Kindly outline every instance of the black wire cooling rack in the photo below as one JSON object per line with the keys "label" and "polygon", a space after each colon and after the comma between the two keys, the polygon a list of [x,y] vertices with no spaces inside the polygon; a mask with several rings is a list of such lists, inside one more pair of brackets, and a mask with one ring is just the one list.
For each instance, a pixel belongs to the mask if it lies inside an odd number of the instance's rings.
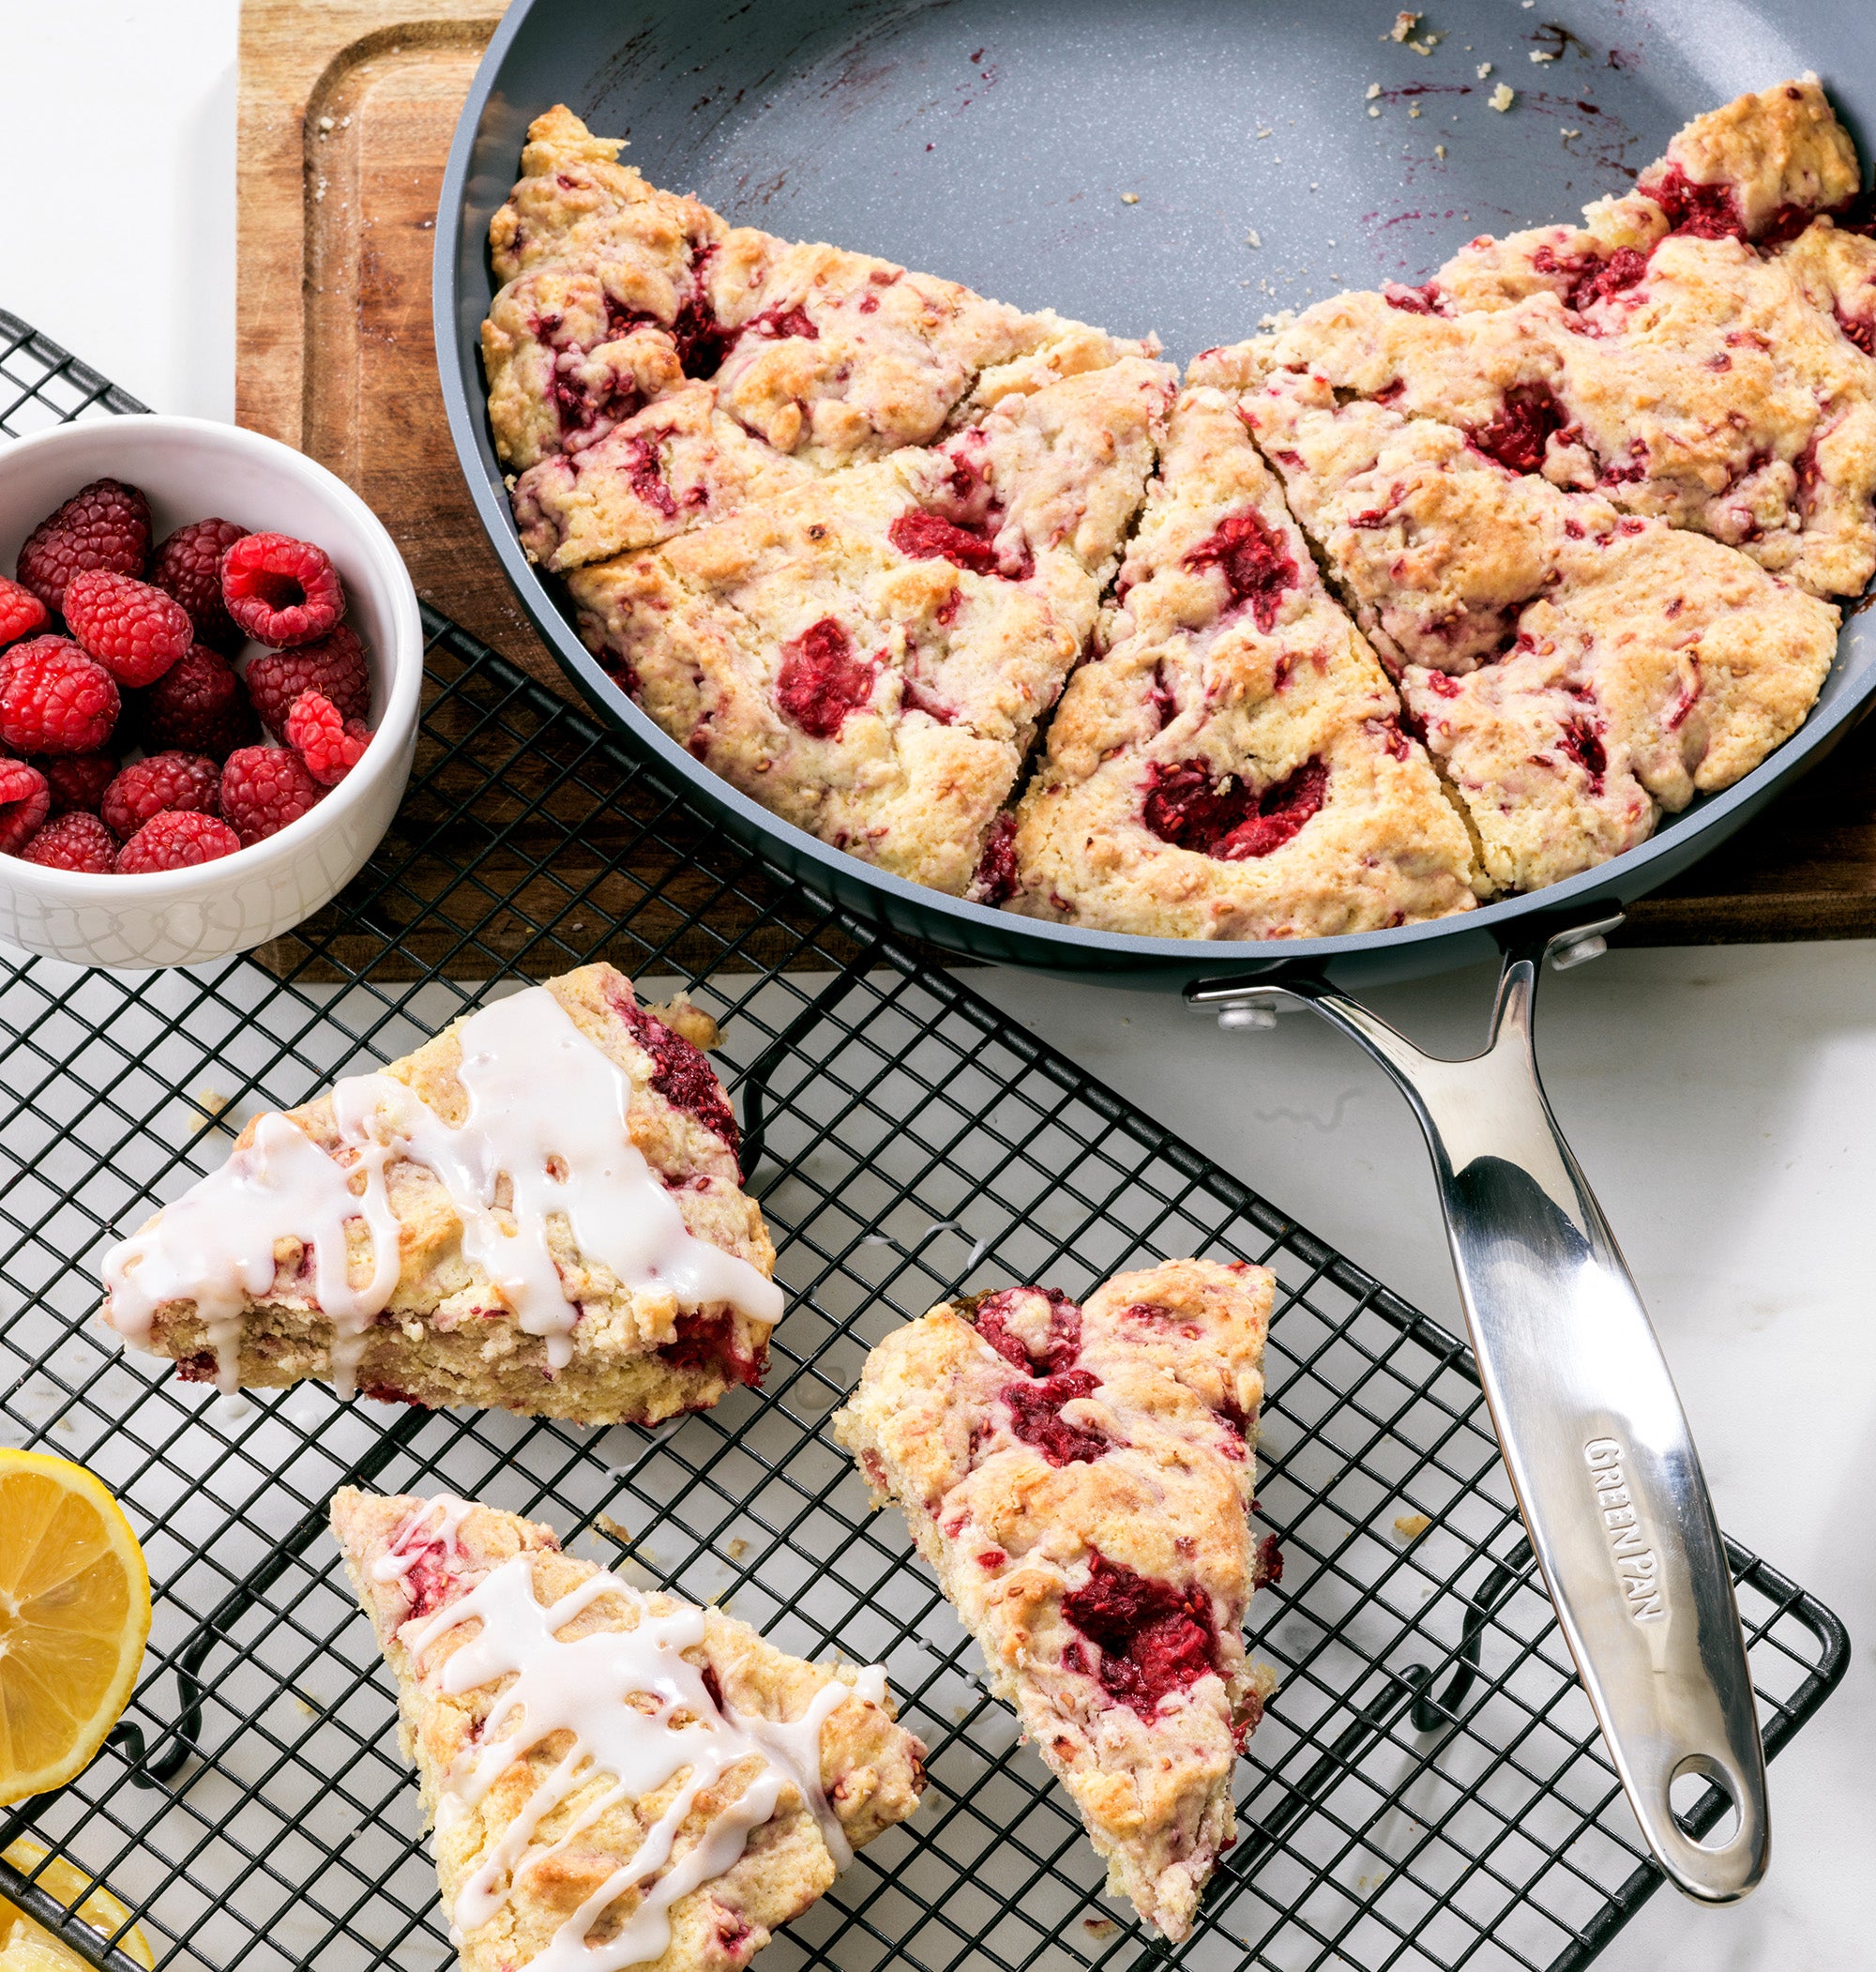
{"label": "black wire cooling rack", "polygon": [[[0,975],[0,1385],[5,1437],[85,1462],[123,1500],[148,1555],[157,1611],[144,1676],[107,1750],[72,1786],[0,1814],[0,1849],[29,1833],[122,1899],[164,1967],[425,1972],[450,1960],[415,1786],[396,1748],[393,1691],[324,1526],[335,1486],[452,1490],[551,1521],[581,1553],[747,1618],[790,1651],[885,1661],[907,1721],[930,1747],[930,1789],[912,1825],[889,1831],[764,1954],[764,1966],[886,1972],[1131,1966],[1162,1951],[1113,1901],[1064,1797],[973,1674],[973,1653],[893,1515],[876,1516],[825,1427],[874,1341],[944,1295],[1018,1279],[1084,1290],[1114,1268],[1186,1252],[1253,1258],[1277,1271],[1260,1505],[1285,1568],[1252,1607],[1252,1650],[1282,1681],[1240,1770],[1240,1828],[1181,1961],[1204,1972],[1582,1967],[1657,1886],[1533,1568],[1463,1345],[946,974],[715,837],[652,769],[498,657],[433,614],[418,764],[397,827],[338,905],[265,952],[217,965],[129,978],[23,959]],[[548,974],[605,956],[659,997],[681,983],[724,1024],[719,1067],[745,1116],[749,1179],[774,1231],[789,1301],[765,1388],[649,1433],[340,1402],[317,1385],[265,1397],[242,1413],[118,1346],[95,1318],[98,1260],[109,1239],[222,1158],[232,1130],[259,1108],[297,1103],[337,1073],[397,1054],[509,978]],[[1731,1544],[1768,1752],[1778,1752],[1831,1691],[1848,1661],[1842,1628],[1812,1597]],[[0,431],[141,407],[12,318],[0,314]],[[0,1889],[115,1972],[136,1964],[7,1864]]]}

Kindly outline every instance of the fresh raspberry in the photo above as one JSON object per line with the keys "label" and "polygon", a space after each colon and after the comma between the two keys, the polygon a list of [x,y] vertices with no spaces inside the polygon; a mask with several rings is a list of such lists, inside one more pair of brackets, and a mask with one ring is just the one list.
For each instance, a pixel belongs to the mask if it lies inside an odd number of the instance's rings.
{"label": "fresh raspberry", "polygon": [[240,679],[222,657],[198,644],[153,685],[136,696],[137,733],[149,752],[172,751],[208,755],[219,760],[257,736],[258,729]]}
{"label": "fresh raspberry", "polygon": [[310,810],[325,793],[296,752],[286,747],[250,746],[233,752],[223,766],[220,789],[221,813],[246,845],[266,839]]}
{"label": "fresh raspberry", "polygon": [[111,736],[121,703],[117,687],[108,673],[68,639],[46,634],[7,651],[0,681],[0,741],[21,753],[76,754],[95,751]]}
{"label": "fresh raspberry", "polygon": [[370,681],[363,646],[350,627],[341,623],[324,638],[284,652],[272,652],[250,660],[243,675],[251,701],[263,722],[278,736],[284,738],[286,720],[295,699],[304,691],[317,691],[332,703],[344,719],[364,719],[369,711]]}
{"label": "fresh raspberry", "polygon": [[83,649],[123,685],[135,688],[149,685],[170,669],[190,648],[194,630],[187,610],[165,591],[137,579],[101,569],[76,573],[66,586],[63,611],[68,630]]}
{"label": "fresh raspberry", "polygon": [[18,855],[46,822],[52,803],[43,774],[24,761],[14,759],[0,759],[0,854]]}
{"label": "fresh raspberry", "polygon": [[327,788],[339,783],[364,754],[372,736],[362,720],[343,720],[336,706],[320,692],[308,690],[295,699],[287,720],[286,741],[301,757],[314,779]]}
{"label": "fresh raspberry", "polygon": [[196,640],[223,652],[236,650],[243,640],[227,611],[220,586],[220,560],[227,548],[246,535],[247,530],[224,519],[211,517],[190,523],[172,534],[155,550],[149,580],[182,605],[193,621]]}
{"label": "fresh raspberry", "polygon": [[76,873],[108,874],[114,871],[118,845],[113,834],[96,814],[75,810],[46,823],[20,853],[26,861]]}
{"label": "fresh raspberry", "polygon": [[232,620],[244,635],[275,648],[296,646],[325,636],[343,614],[344,600],[338,574],[323,549],[278,533],[246,535],[224,551],[220,569],[222,596]]}
{"label": "fresh raspberry", "polygon": [[157,813],[174,811],[190,811],[218,815],[220,769],[216,761],[206,756],[170,751],[151,755],[124,768],[104,792],[99,812],[104,822],[120,841],[127,841]]}
{"label": "fresh raspberry", "polygon": [[98,812],[103,793],[119,770],[119,760],[113,752],[95,752],[66,756],[38,755],[31,762],[45,777],[51,796],[53,817],[73,812]]}
{"label": "fresh raspberry", "polygon": [[115,868],[118,873],[139,874],[194,866],[235,853],[243,845],[233,828],[218,818],[192,811],[165,811],[147,821],[116,854]]}
{"label": "fresh raspberry", "polygon": [[43,629],[50,620],[46,607],[32,592],[10,579],[0,577],[0,645],[8,645]]}
{"label": "fresh raspberry", "polygon": [[108,477],[89,483],[35,528],[19,554],[17,577],[51,612],[61,610],[65,586],[72,575],[83,569],[101,569],[140,576],[145,565],[152,534],[150,510],[142,492]]}

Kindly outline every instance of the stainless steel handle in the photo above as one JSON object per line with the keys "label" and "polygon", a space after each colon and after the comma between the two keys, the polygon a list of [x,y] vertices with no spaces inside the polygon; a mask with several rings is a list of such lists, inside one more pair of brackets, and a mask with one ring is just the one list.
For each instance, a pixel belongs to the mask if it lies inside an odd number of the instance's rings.
{"label": "stainless steel handle", "polygon": [[[1612,1234],[1549,1108],[1536,1064],[1531,1020],[1543,958],[1568,958],[1619,920],[1610,918],[1506,951],[1486,1050],[1463,1061],[1430,1056],[1359,1004],[1317,978],[1194,986],[1194,1003],[1251,1010],[1287,993],[1360,1043],[1408,1095],[1432,1154],[1462,1305],[1488,1403],[1528,1533],[1566,1637],[1644,1838],[1670,1879],[1688,1896],[1717,1904],[1744,1898],[1763,1877],[1770,1851],[1764,1768],[1745,1647],[1724,1548],[1684,1412],[1651,1324]],[[1739,1826],[1722,1845],[1696,1843],[1678,1825],[1669,1800],[1672,1780],[1690,1771],[1719,1784],[1736,1807]]]}

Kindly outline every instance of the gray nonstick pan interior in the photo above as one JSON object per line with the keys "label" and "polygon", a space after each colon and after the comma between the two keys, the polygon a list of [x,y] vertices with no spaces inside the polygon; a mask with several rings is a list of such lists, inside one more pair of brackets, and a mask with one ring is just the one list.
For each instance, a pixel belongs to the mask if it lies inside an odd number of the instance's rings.
{"label": "gray nonstick pan interior", "polygon": [[[557,99],[631,144],[625,156],[656,183],[697,192],[734,220],[893,257],[1025,307],[1048,305],[1125,333],[1157,329],[1173,359],[1253,332],[1263,313],[1386,279],[1416,281],[1470,235],[1568,218],[1589,198],[1624,189],[1685,119],[1746,89],[1816,68],[1867,154],[1876,114],[1876,40],[1843,0],[1792,0],[1776,8],[1729,0],[1458,0],[1433,8],[1401,43],[1386,0],[1171,0],[1149,6],[1116,0],[646,0],[628,8],[520,0],[495,36],[464,111],[442,199],[436,262],[437,345],[454,433],[487,529],[531,614],[593,703],[715,809],[728,827],[864,913],[961,952],[1075,972],[1186,978],[1307,963],[1350,985],[1477,961],[1518,918],[1632,900],[1708,852],[1844,734],[1876,687],[1876,628],[1853,616],[1820,702],[1804,730],[1749,778],[1668,821],[1649,843],[1571,882],[1440,924],[1277,948],[1130,938],[1038,924],[928,892],[871,870],[766,814],[694,762],[631,705],[580,646],[556,594],[518,551],[482,409],[477,329],[492,292],[485,224],[513,181],[527,121]],[[1499,83],[1518,92],[1509,112],[1490,107]]]}

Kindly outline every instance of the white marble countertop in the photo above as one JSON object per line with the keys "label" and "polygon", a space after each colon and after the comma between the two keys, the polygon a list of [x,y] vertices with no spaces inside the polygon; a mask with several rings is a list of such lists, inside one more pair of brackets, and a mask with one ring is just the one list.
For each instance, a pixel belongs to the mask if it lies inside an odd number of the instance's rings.
{"label": "white marble countertop", "polygon": [[[1775,1858],[1765,1887],[1738,1911],[1709,1913],[1663,1891],[1601,1959],[1617,1972],[1867,1972],[1873,1960],[1863,1876],[1876,1852],[1876,1794],[1860,1761],[1876,1750],[1876,1680],[1865,1644],[1876,1631],[1876,1546],[1867,1522],[1876,1485],[1876,948],[1862,944],[1620,953],[1544,984],[1539,1042],[1555,1108],[1617,1231],[1656,1319],[1693,1422],[1723,1525],[1839,1612],[1857,1645],[1844,1687],[1772,1770]],[[14,190],[0,300],[159,409],[228,417],[233,406],[235,0],[0,0],[9,85],[0,129],[0,180]],[[1228,1036],[1167,999],[999,972],[978,978],[990,996],[1433,1314],[1458,1319],[1430,1179],[1407,1108],[1352,1046],[1301,1015],[1264,1034]],[[1490,980],[1469,973],[1375,995],[1378,1009],[1432,1046],[1467,1052],[1482,1031]]]}

